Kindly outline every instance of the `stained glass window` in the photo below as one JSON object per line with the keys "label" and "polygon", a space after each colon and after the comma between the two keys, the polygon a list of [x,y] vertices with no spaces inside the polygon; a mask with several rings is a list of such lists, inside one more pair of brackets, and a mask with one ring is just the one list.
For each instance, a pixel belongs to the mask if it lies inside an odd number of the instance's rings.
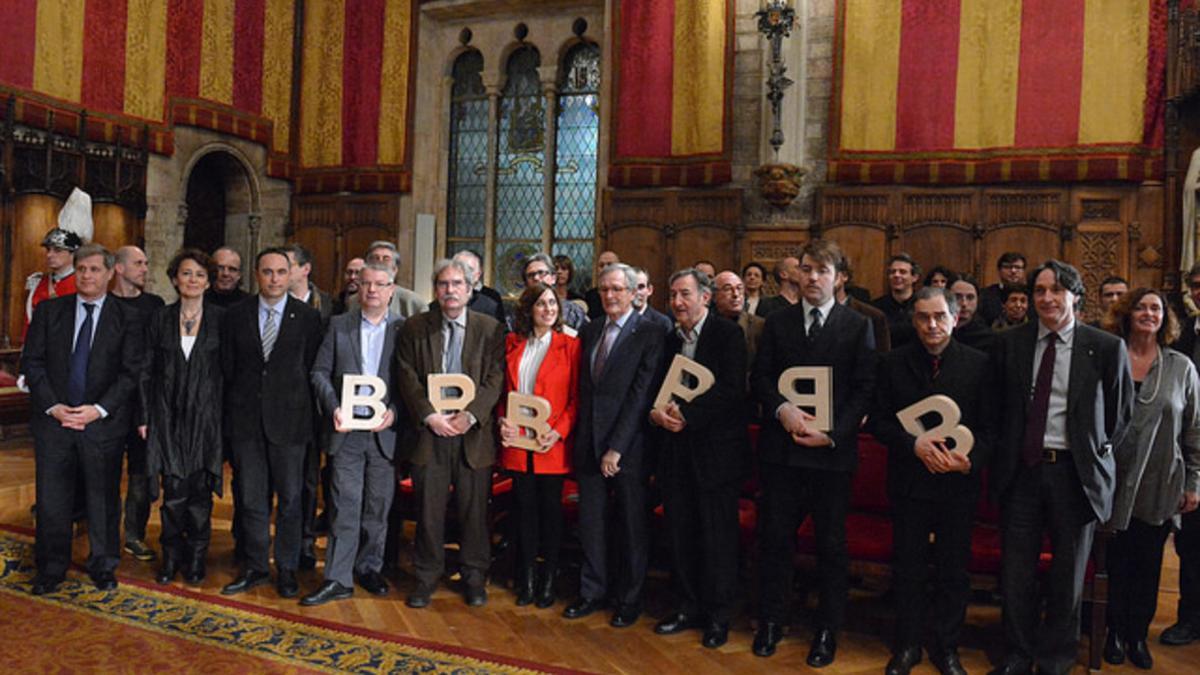
{"label": "stained glass window", "polygon": [[499,101],[496,175],[496,223],[494,257],[494,284],[501,295],[520,291],[520,277],[516,271],[527,256],[541,249],[545,199],[545,99],[542,94],[537,69],[540,64],[539,52],[533,46],[523,46],[512,53],[507,63],[505,84]]}
{"label": "stained glass window", "polygon": [[488,99],[481,77],[483,58],[479,51],[466,51],[454,62],[450,120],[449,186],[447,217],[447,233],[449,254],[467,247],[481,252],[486,230],[488,121]]}
{"label": "stained glass window", "polygon": [[[559,70],[556,146],[553,253],[571,256],[577,270],[589,270],[592,266],[596,197],[597,152],[599,125],[599,100],[600,54],[598,44],[583,42],[569,49]],[[581,294],[590,280],[588,274],[576,273],[573,284]]]}

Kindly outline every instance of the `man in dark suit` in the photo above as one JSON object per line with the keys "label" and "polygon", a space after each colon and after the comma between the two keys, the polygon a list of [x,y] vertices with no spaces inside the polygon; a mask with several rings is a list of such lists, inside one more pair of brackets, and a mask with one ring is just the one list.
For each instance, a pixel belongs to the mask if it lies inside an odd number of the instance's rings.
{"label": "man in dark suit", "polygon": [[269,582],[271,494],[278,499],[274,552],[279,596],[289,598],[300,593],[295,574],[299,564],[302,534],[301,498],[305,452],[314,432],[313,398],[307,377],[321,341],[319,312],[288,294],[290,262],[285,248],[267,248],[258,254],[255,265],[259,291],[256,300],[239,303],[228,310],[222,341],[222,361],[225,374],[225,423],[232,445],[246,558],[239,576],[221,590],[224,595],[236,594]]}
{"label": "man in dark suit", "polygon": [[242,274],[241,267],[241,256],[235,249],[223,245],[212,253],[212,259],[217,269],[217,276],[213,281],[212,286],[205,294],[206,299],[220,307],[227,308],[249,297],[249,294],[240,288]]}
{"label": "man in dark suit", "polygon": [[70,564],[72,514],[77,486],[77,468],[82,467],[90,550],[87,569],[98,590],[116,589],[115,571],[120,557],[120,478],[124,440],[131,426],[132,402],[142,347],[142,328],[129,307],[111,300],[106,290],[113,274],[114,256],[101,246],[87,243],[73,253],[77,293],[46,300],[35,310],[22,354],[21,369],[30,392],[36,468],[37,530],[35,548],[36,575],[31,590],[36,596],[51,592],[61,583]]}
{"label": "man in dark suit", "polygon": [[[301,553],[299,566],[300,570],[312,570],[316,565],[315,542],[317,531],[317,514],[318,490],[324,493],[329,502],[329,472],[321,469],[322,456],[328,448],[329,437],[327,427],[327,421],[318,414],[313,415],[315,426],[312,442],[307,443],[303,471],[304,479],[301,497],[301,505],[303,517]],[[312,270],[312,253],[301,245],[294,243],[284,247],[288,253],[289,263],[289,294],[319,312],[321,335],[324,335],[335,308],[335,302],[331,296],[317,287],[310,279]]]}
{"label": "man in dark suit", "polygon": [[674,330],[674,323],[671,318],[649,305],[649,299],[653,294],[654,288],[645,270],[638,268],[634,268],[637,283],[634,292],[633,306],[636,312],[644,318],[656,323],[666,332]]}
{"label": "man in dark suit", "polygon": [[469,310],[489,315],[496,319],[503,326],[507,326],[507,322],[502,297],[497,290],[482,283],[482,260],[478,254],[466,248],[456,253],[453,258],[464,264],[471,273],[468,281],[471,286],[471,296],[467,306]]}
{"label": "man in dark suit", "polygon": [[599,282],[599,275],[609,266],[620,262],[618,255],[614,251],[606,250],[598,255],[595,262],[596,285],[585,291],[584,297],[587,308],[587,314],[590,320],[600,319],[605,317],[604,305],[598,288]]}
{"label": "man in dark suit", "polygon": [[[907,675],[921,659],[922,627],[932,627],[932,641],[927,645],[931,660],[942,675],[965,674],[957,650],[970,591],[967,567],[975,505],[993,431],[986,417],[991,393],[989,357],[951,339],[958,309],[954,296],[943,288],[927,287],[915,293],[914,326],[918,340],[883,356],[876,383],[875,402],[870,421],[873,434],[888,447],[888,494],[894,521],[893,576],[897,613],[894,653],[886,668],[886,675]],[[974,444],[968,453],[946,441],[948,432],[914,435],[902,425],[896,413],[935,394],[953,399],[962,414],[957,424],[973,432]],[[925,603],[930,535],[934,536],[933,557],[936,568],[931,602]],[[928,621],[924,610],[930,608]]]}
{"label": "man in dark suit", "polygon": [[[638,314],[632,306],[637,277],[631,267],[616,262],[599,274],[598,282],[606,318],[588,323],[582,331],[580,393],[573,462],[580,490],[579,527],[583,558],[579,598],[563,612],[569,620],[590,615],[602,607],[608,594],[615,595],[617,606],[609,624],[615,627],[632,626],[640,616],[642,590],[648,559],[646,487],[645,437],[648,426],[647,415],[655,390],[664,339],[664,329]],[[615,497],[620,549],[611,558],[619,562],[616,570],[609,569],[607,507],[610,490]]]}
{"label": "man in dark suit", "polygon": [[757,346],[766,320],[745,310],[745,286],[741,278],[731,270],[726,270],[719,273],[714,280],[715,289],[713,306],[720,315],[737,323],[742,330],[745,338],[748,367],[753,364],[757,351]]}
{"label": "man in dark suit", "polygon": [[[328,452],[332,488],[327,494],[332,518],[322,587],[300,600],[302,605],[311,606],[352,596],[354,579],[372,595],[387,595],[388,585],[381,573],[388,522],[387,518],[394,494],[395,472],[393,461],[396,442],[397,399],[393,368],[394,344],[405,319],[388,314],[393,284],[391,270],[385,263],[371,263],[360,270],[360,308],[333,317],[311,371],[311,382],[322,409],[332,422],[333,433]],[[342,409],[342,377],[362,374],[378,376],[387,387],[380,402],[387,407],[381,422],[371,430],[347,430],[344,424],[353,418],[365,416],[359,409]]]}
{"label": "man in dark suit", "polygon": [[[395,358],[398,385],[413,428],[412,436],[402,444],[401,457],[410,461],[418,512],[414,565],[418,584],[405,600],[410,608],[427,607],[444,571],[445,511],[452,486],[460,524],[462,573],[466,604],[474,607],[486,604],[486,574],[491,561],[486,517],[495,452],[493,411],[504,385],[504,328],[493,317],[466,309],[471,292],[469,268],[459,260],[441,260],[434,266],[433,282],[437,306],[406,321],[398,340]],[[427,379],[430,374],[461,374],[470,377],[476,388],[475,397],[463,410],[445,411],[433,408]]]}
{"label": "man in dark suit", "polygon": [[[995,357],[1002,398],[1000,408],[1002,434],[997,444],[991,476],[1003,512],[1003,619],[1008,654],[994,672],[1006,675],[1029,672],[1034,666],[1043,673],[1067,673],[1075,661],[1084,577],[1096,523],[1111,517],[1116,465],[1112,450],[1128,422],[1132,409],[1133,389],[1127,352],[1123,340],[1076,320],[1076,312],[1085,292],[1082,280],[1075,267],[1050,259],[1030,274],[1029,295],[1033,298],[1037,320],[998,335]],[[1040,620],[1041,608],[1037,570],[1043,539],[1049,533],[1053,557],[1046,586],[1044,623]]]}
{"label": "man in dark suit", "polygon": [[[857,463],[857,433],[871,402],[876,356],[870,321],[835,301],[834,290],[837,267],[844,256],[835,242],[815,239],[806,245],[800,262],[801,302],[769,314],[751,379],[752,392],[762,405],[764,421],[759,447],[762,488],[759,528],[760,564],[759,622],[753,645],[755,655],[772,656],[789,615],[796,529],[808,515],[813,518],[817,543],[820,600],[813,639],[807,662],[811,667],[823,667],[834,661],[837,635],[844,621],[848,589],[848,558],[845,529],[852,475]],[[814,416],[786,399],[777,386],[782,372],[798,366],[831,368],[832,406],[830,431],[822,431],[813,424]]]}
{"label": "man in dark suit", "polygon": [[676,319],[676,329],[667,335],[664,353],[667,359],[679,353],[708,369],[715,378],[713,386],[690,401],[673,401],[664,408],[651,410],[650,421],[661,429],[659,473],[673,565],[673,580],[678,598],[677,609],[654,627],[657,634],[674,634],[690,628],[703,627],[702,646],[715,649],[726,642],[736,594],[738,558],[738,493],[747,463],[749,443],[744,412],[746,360],[745,338],[737,324],[707,309],[712,296],[709,277],[693,268],[674,273],[670,281],[670,303]]}
{"label": "man in dark suit", "polygon": [[[1182,515],[1182,527],[1174,534],[1174,544],[1180,561],[1177,621],[1165,630],[1160,637],[1161,644],[1180,647],[1200,640],[1200,511],[1192,511]],[[1181,321],[1180,337],[1173,347],[1190,358],[1200,368],[1200,316],[1189,316]],[[1185,281],[1193,303],[1200,308],[1200,262],[1189,270]]]}

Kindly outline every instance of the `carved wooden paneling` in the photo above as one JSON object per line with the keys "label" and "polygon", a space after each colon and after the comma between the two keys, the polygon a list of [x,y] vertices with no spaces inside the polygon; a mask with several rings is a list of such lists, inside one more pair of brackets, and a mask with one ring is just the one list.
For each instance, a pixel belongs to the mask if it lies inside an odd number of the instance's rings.
{"label": "carved wooden paneling", "polygon": [[311,280],[324,290],[334,293],[342,286],[341,271],[351,258],[363,256],[367,246],[373,241],[382,239],[397,243],[401,252],[399,278],[406,286],[411,275],[412,261],[405,258],[406,242],[397,242],[400,216],[399,196],[390,194],[334,194],[330,195],[298,195],[293,197],[291,222],[287,233],[290,240],[299,242],[313,252],[314,266]]}
{"label": "carved wooden paneling", "polygon": [[901,223],[903,229],[909,229],[913,226],[921,226],[933,224],[949,224],[966,227],[973,217],[975,208],[975,195],[971,192],[947,192],[926,192],[903,195],[902,202]]}
{"label": "carved wooden paneling", "polygon": [[872,225],[883,229],[890,221],[894,223],[890,195],[876,189],[857,192],[852,190],[844,191],[831,188],[823,194],[819,206],[819,222],[825,227],[851,224]]}
{"label": "carved wooden paneling", "polygon": [[988,227],[1001,227],[1030,224],[1052,227],[1058,226],[1066,221],[1066,190],[1044,191],[1016,191],[1007,189],[994,192],[986,191],[983,195],[984,211],[980,220]]}

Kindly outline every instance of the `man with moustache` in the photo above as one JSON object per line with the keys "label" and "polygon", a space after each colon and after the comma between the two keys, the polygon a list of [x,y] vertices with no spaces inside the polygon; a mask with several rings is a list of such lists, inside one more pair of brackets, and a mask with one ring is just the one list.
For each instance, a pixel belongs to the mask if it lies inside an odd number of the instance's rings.
{"label": "man with moustache", "polygon": [[241,269],[241,255],[235,250],[226,246],[222,246],[214,251],[212,258],[217,270],[217,276],[212,286],[206,293],[206,299],[216,305],[225,308],[229,307],[251,296],[240,287],[242,274]]}
{"label": "man with moustache", "polygon": [[259,290],[255,301],[242,302],[227,310],[222,338],[222,360],[225,377],[225,424],[231,441],[246,557],[238,577],[220,591],[225,595],[238,594],[269,582],[271,494],[277,497],[274,555],[277,571],[276,586],[279,596],[290,599],[300,593],[295,574],[300,562],[303,524],[301,502],[305,453],[314,431],[313,401],[308,376],[321,341],[320,314],[288,293],[290,262],[287,249],[275,247],[260,251],[254,264]]}
{"label": "man with moustache", "polygon": [[[396,340],[405,319],[388,315],[393,283],[389,266],[373,262],[361,270],[360,309],[333,317],[313,366],[311,380],[316,396],[334,431],[328,452],[332,487],[327,493],[332,518],[322,587],[302,599],[300,605],[313,606],[351,597],[354,581],[375,596],[387,595],[389,585],[381,574],[389,513],[395,488],[394,458],[398,412],[393,356]],[[344,425],[349,419],[368,416],[370,410],[342,408],[342,379],[348,375],[371,375],[379,377],[387,387],[381,398],[386,410],[380,423],[371,430],[347,430]]]}
{"label": "man with moustache", "polygon": [[[1056,260],[1048,260],[1031,273],[1028,292],[1033,297],[1037,320],[999,334],[994,355],[999,382],[1001,431],[989,475],[1002,510],[1002,559],[1003,621],[1007,654],[993,673],[1011,675],[1027,673],[1035,667],[1042,673],[1068,673],[1075,662],[1084,579],[1096,522],[1106,522],[1111,514],[1115,484],[1114,441],[1120,438],[1131,416],[1134,391],[1126,347],[1122,339],[1075,320],[1086,289],[1076,268]],[[1038,564],[1044,538],[1048,533],[1052,555],[1044,599],[1039,592]]]}
{"label": "man with moustache", "polygon": [[714,385],[690,401],[672,401],[663,409],[651,409],[650,422],[661,429],[659,470],[678,608],[656,625],[655,632],[664,636],[692,628],[703,628],[701,645],[714,649],[726,643],[736,593],[738,558],[738,492],[748,464],[749,444],[744,410],[746,361],[745,338],[737,324],[707,309],[712,296],[709,277],[693,268],[674,273],[670,280],[670,302],[677,326],[666,338],[664,362],[678,354],[694,361],[714,374]]}
{"label": "man with moustache", "polygon": [[98,591],[108,591],[117,588],[115,573],[120,557],[120,478],[123,442],[132,424],[132,405],[142,350],[141,329],[126,305],[109,301],[108,287],[115,261],[111,253],[97,244],[86,244],[75,250],[73,261],[78,292],[41,302],[35,311],[21,357],[21,369],[29,389],[32,415],[30,426],[34,439],[38,515],[36,524],[34,596],[54,592],[62,582],[71,561],[71,521],[76,489],[85,491],[90,551],[86,568]]}
{"label": "man with moustache", "polygon": [[[916,341],[883,356],[876,381],[875,405],[869,422],[874,436],[888,447],[888,494],[893,516],[893,586],[896,598],[896,637],[886,675],[907,675],[920,660],[924,626],[933,628],[928,650],[932,663],[942,675],[966,675],[957,652],[970,591],[968,568],[974,507],[978,497],[981,472],[987,461],[992,430],[985,418],[992,389],[987,355],[951,340],[959,308],[952,293],[944,288],[928,287],[916,292],[913,306]],[[945,436],[913,435],[901,425],[896,413],[933,395],[946,396],[956,403],[962,415],[957,424],[973,432],[974,446],[968,454],[956,446],[951,449]],[[931,600],[925,603],[929,553],[932,548],[935,569]]]}
{"label": "man with moustache", "polygon": [[[150,506],[151,480],[147,470],[146,442],[132,426],[126,439],[127,479],[124,520],[124,551],[141,561],[154,561],[155,552],[144,543]],[[144,291],[148,270],[148,260],[145,253],[138,247],[129,245],[120,248],[115,252],[114,279],[111,297],[130,308],[133,319],[144,331],[154,311],[165,304],[161,297]],[[134,397],[134,405],[140,407],[140,397]],[[135,410],[133,419],[139,420],[143,417]]]}
{"label": "man with moustache", "polygon": [[[795,533],[806,517],[812,516],[815,527],[820,598],[807,664],[815,668],[827,666],[835,659],[837,635],[844,622],[849,584],[845,524],[849,504],[851,480],[858,456],[857,439],[859,427],[870,406],[877,355],[869,320],[836,302],[833,292],[838,268],[844,255],[832,240],[812,240],[804,247],[800,268],[802,301],[768,316],[751,377],[751,389],[762,406],[764,421],[758,449],[762,479],[759,530],[759,621],[753,645],[755,655],[766,657],[774,654],[790,611]],[[832,429],[828,432],[812,427],[813,415],[785,399],[777,383],[783,371],[796,366],[831,368]]]}
{"label": "man with moustache", "polygon": [[[413,563],[418,583],[405,602],[410,608],[427,608],[443,574],[446,503],[453,488],[460,525],[461,570],[467,606],[476,607],[487,604],[486,577],[491,560],[487,524],[487,504],[491,489],[491,475],[496,453],[493,412],[504,385],[504,327],[492,317],[466,308],[471,292],[469,268],[461,260],[439,260],[432,276],[437,303],[429,310],[406,320],[398,340],[394,359],[399,388],[416,437],[401,446],[402,459],[410,460],[418,513]],[[430,400],[428,377],[433,374],[463,374],[475,383],[476,397],[461,411],[436,410]]]}

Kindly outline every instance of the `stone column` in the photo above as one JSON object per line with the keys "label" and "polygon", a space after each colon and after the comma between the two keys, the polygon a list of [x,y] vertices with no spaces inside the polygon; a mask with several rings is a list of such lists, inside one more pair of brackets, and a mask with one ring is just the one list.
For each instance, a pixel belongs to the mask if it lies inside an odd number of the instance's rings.
{"label": "stone column", "polygon": [[484,283],[490,285],[494,284],[494,251],[496,216],[496,204],[497,184],[496,173],[497,167],[499,99],[501,91],[499,72],[485,72],[482,77],[488,98],[488,149],[486,183],[485,224],[485,236],[483,256],[483,263],[485,272]]}
{"label": "stone column", "polygon": [[545,134],[543,172],[544,176],[544,200],[541,250],[549,254],[552,245],[555,207],[556,140],[557,128],[557,65],[538,67],[538,73],[543,92],[545,109],[544,122]]}

